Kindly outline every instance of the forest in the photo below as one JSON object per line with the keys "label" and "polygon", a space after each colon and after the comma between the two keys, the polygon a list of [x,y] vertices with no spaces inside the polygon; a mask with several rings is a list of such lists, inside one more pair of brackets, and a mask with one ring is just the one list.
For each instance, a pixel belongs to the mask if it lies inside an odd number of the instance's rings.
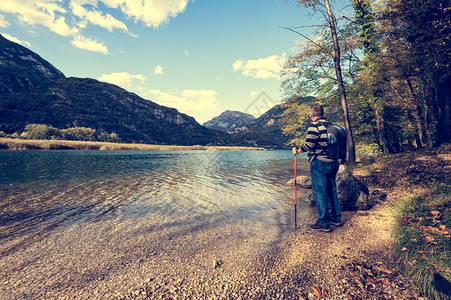
{"label": "forest", "polygon": [[300,104],[297,98],[314,95],[326,108],[326,113],[343,112],[343,121],[348,131],[349,163],[355,164],[355,145],[364,145],[384,154],[398,153],[409,149],[432,148],[450,141],[451,115],[450,111],[451,93],[450,63],[451,59],[450,31],[451,25],[451,2],[446,0],[397,0],[375,1],[366,0],[334,1],[334,5],[345,5],[343,9],[334,9],[328,1],[299,0],[297,4],[311,8],[312,14],[320,14],[323,23],[314,26],[315,37],[304,34],[307,28],[299,27],[286,28],[301,36],[298,53],[288,59],[283,70],[283,79],[284,102],[286,107],[284,132],[296,135],[292,142],[300,143],[305,132],[309,103]]}

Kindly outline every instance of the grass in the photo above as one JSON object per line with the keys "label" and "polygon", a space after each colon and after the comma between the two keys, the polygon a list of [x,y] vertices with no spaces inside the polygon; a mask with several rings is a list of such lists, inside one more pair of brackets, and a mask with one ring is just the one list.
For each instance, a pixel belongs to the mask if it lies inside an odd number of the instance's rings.
{"label": "grass", "polygon": [[450,255],[451,245],[451,186],[443,184],[438,184],[433,190],[425,194],[415,196],[406,200],[399,206],[397,216],[397,224],[394,234],[395,239],[394,250],[395,257],[397,262],[406,275],[410,277],[421,293],[431,299],[448,299],[451,295],[451,259]]}
{"label": "grass", "polygon": [[11,150],[225,150],[232,151],[255,150],[265,150],[264,148],[256,147],[221,146],[203,146],[199,145],[191,146],[161,145],[116,143],[100,142],[60,140],[30,140],[6,138],[0,138],[0,149]]}
{"label": "grass", "polygon": [[430,299],[451,299],[451,291],[451,178],[450,174],[451,158],[451,145],[447,144],[435,149],[422,150],[389,155],[381,155],[361,158],[361,162],[357,167],[355,173],[365,176],[369,176],[376,185],[388,191],[391,199],[398,199],[394,211],[396,223],[393,233],[394,240],[393,247],[393,256],[405,276],[411,280],[421,294]]}

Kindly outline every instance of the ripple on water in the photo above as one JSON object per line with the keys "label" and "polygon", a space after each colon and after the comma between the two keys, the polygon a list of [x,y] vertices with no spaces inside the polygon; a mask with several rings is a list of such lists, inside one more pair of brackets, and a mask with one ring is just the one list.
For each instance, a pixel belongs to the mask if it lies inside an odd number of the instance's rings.
{"label": "ripple on water", "polygon": [[[284,185],[292,177],[292,155],[286,151],[248,152],[189,151],[171,152],[146,151],[140,152],[91,152],[87,151],[59,152],[16,152],[0,153],[1,160],[10,159],[7,165],[1,164],[0,171],[1,176],[12,175],[0,185],[0,266],[9,278],[26,276],[23,281],[32,280],[31,274],[44,273],[47,268],[76,278],[83,268],[93,268],[88,262],[95,259],[95,252],[99,251],[111,263],[101,262],[108,269],[115,273],[125,261],[150,253],[173,253],[177,255],[197,255],[209,243],[221,239],[221,249],[234,252],[245,251],[236,249],[244,241],[262,246],[270,244],[281,231],[291,228],[292,191]],[[46,285],[51,280],[43,277],[41,284]],[[249,258],[249,253],[243,253],[242,259]],[[71,267],[64,264],[71,260]],[[18,171],[28,173],[18,175]],[[125,267],[125,273],[131,270]],[[30,274],[25,276],[25,270]]]}

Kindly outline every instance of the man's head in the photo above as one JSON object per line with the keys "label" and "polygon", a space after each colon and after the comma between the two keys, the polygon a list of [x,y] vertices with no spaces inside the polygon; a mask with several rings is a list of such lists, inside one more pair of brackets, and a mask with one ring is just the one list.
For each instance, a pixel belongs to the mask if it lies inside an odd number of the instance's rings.
{"label": "man's head", "polygon": [[324,113],[324,110],[322,105],[318,103],[314,103],[316,104],[311,105],[309,111],[310,117],[313,121],[314,118],[315,120],[319,118],[323,117]]}

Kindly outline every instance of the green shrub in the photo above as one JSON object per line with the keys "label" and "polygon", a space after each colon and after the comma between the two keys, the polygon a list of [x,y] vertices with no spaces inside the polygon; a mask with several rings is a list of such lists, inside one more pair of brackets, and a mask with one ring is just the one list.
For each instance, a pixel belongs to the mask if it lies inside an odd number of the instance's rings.
{"label": "green shrub", "polygon": [[30,124],[25,127],[25,131],[19,135],[21,138],[30,139],[42,139],[46,140],[51,139],[56,139],[60,137],[60,130],[52,126],[47,125],[43,124]]}
{"label": "green shrub", "polygon": [[95,139],[95,135],[96,131],[94,129],[85,127],[73,127],[61,130],[62,135],[63,139],[69,140],[88,141],[94,141]]}

